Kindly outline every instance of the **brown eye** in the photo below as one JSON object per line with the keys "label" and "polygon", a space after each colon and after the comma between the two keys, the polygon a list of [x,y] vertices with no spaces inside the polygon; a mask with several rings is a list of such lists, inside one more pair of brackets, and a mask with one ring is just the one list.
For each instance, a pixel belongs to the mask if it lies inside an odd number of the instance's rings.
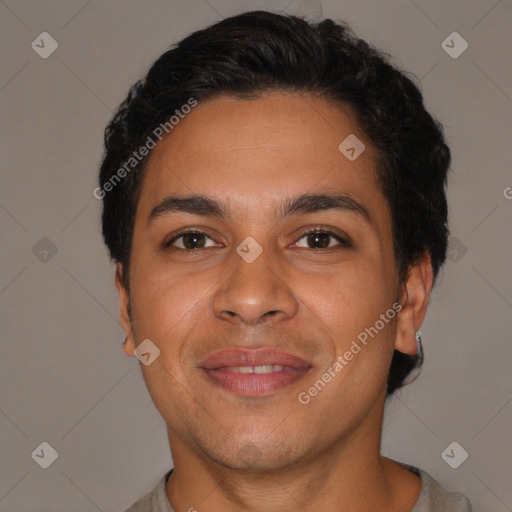
{"label": "brown eye", "polygon": [[330,246],[330,240],[331,236],[327,234],[323,233],[313,233],[307,235],[307,242],[311,247],[326,248]]}
{"label": "brown eye", "polygon": [[[331,231],[321,230],[315,230],[304,233],[299,240],[305,239],[305,245],[301,245],[297,242],[297,247],[303,247],[313,249],[324,249],[333,247],[337,246],[341,246],[348,247],[350,244],[335,233]],[[337,243],[332,243],[334,239]]]}
{"label": "brown eye", "polygon": [[[165,248],[170,247],[177,249],[186,250],[194,250],[206,248],[207,239],[213,241],[210,237],[203,233],[190,231],[181,234],[172,238],[169,242],[165,244]],[[214,242],[213,245],[207,246],[210,247],[215,246]]]}

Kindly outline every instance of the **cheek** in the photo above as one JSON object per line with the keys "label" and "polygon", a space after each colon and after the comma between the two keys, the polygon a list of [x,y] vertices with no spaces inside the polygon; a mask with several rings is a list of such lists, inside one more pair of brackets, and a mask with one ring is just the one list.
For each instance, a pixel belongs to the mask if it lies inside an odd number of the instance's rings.
{"label": "cheek", "polygon": [[197,324],[197,320],[204,308],[214,281],[210,281],[209,277],[204,274],[187,275],[186,277],[179,275],[168,266],[151,266],[147,264],[134,269],[133,276],[132,299],[134,317],[139,337],[153,339],[160,344],[171,347],[176,347],[175,340],[181,338],[189,329]]}
{"label": "cheek", "polygon": [[391,307],[393,299],[380,268],[375,265],[371,265],[361,261],[346,261],[334,271],[322,276],[315,276],[303,274],[295,277],[295,283],[291,286],[300,300],[339,336],[340,341],[345,342],[358,334],[364,328],[374,324],[381,314]]}
{"label": "cheek", "polygon": [[[332,396],[325,394],[325,400],[357,407],[356,402],[367,394],[369,401],[373,400],[387,378],[388,365],[392,353],[395,324],[395,311],[391,309],[394,299],[389,287],[385,283],[385,277],[376,265],[347,263],[327,279],[319,281],[310,276],[302,279],[300,294],[307,306],[306,310],[312,310],[312,321],[320,322],[328,328],[329,335],[334,343],[324,370],[331,369],[337,376],[330,387]],[[388,311],[392,312],[382,321],[380,315]],[[338,361],[337,368],[332,367]]]}

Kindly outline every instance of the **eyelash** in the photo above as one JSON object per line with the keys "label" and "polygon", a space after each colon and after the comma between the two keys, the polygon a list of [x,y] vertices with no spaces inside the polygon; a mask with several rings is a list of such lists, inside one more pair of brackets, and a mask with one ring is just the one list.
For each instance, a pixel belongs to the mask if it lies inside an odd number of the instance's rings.
{"label": "eyelash", "polygon": [[[190,252],[195,252],[201,250],[201,248],[197,249],[184,249],[177,247],[173,247],[172,244],[187,234],[203,235],[212,240],[207,234],[201,231],[187,228],[174,234],[174,236],[168,241],[163,243],[163,249]],[[335,239],[339,242],[341,247],[347,248],[352,247],[351,243],[340,237],[337,233],[330,229],[326,228],[312,228],[302,233],[295,243],[302,239],[309,234],[325,234]],[[317,251],[322,250],[322,248],[308,248],[306,249]],[[334,247],[323,248],[324,249],[333,249]]]}
{"label": "eyelash", "polygon": [[[297,241],[301,240],[301,239],[310,234],[315,234],[315,233],[328,235],[336,240],[340,243],[340,247],[348,248],[352,246],[350,242],[339,235],[334,231],[330,229],[326,228],[311,228],[311,229],[304,231],[298,239]],[[319,251],[319,248],[314,249],[311,248],[311,250]],[[327,249],[332,249],[335,247],[328,247]]]}

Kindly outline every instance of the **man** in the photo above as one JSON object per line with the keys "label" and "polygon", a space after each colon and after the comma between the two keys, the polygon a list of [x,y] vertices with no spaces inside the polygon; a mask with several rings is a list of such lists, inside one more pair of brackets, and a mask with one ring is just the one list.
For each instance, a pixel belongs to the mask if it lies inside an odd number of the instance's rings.
{"label": "man", "polygon": [[130,92],[106,130],[106,150],[95,195],[103,199],[103,234],[113,260],[117,263],[116,284],[120,298],[125,354],[138,357],[151,398],[166,422],[174,468],[163,476],[156,488],[127,510],[131,511],[375,511],[383,512],[470,511],[472,506],[463,494],[445,491],[427,472],[379,455],[385,402],[422,363],[420,329],[436,277],[445,259],[448,232],[445,188],[450,155],[439,124],[425,111],[419,89],[376,50],[354,36],[347,25],[326,20],[315,26],[299,18],[258,11],[232,17],[191,35],[163,54]]}

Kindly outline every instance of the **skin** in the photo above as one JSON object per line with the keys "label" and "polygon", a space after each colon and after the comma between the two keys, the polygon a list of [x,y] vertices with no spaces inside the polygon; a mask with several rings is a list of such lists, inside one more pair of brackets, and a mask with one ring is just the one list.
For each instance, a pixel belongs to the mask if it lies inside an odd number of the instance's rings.
{"label": "skin", "polygon": [[[399,286],[393,249],[390,209],[375,180],[376,154],[360,130],[349,108],[337,106],[322,98],[274,91],[251,101],[222,96],[198,104],[153,151],[149,160],[136,215],[130,270],[130,298],[122,282],[123,265],[117,264],[116,283],[120,298],[121,320],[128,340],[123,345],[124,353],[133,357],[135,347],[148,337],[162,352],[150,366],[140,366],[152,400],[166,422],[175,469],[165,490],[175,510],[242,511],[411,511],[422,487],[419,477],[379,454],[387,375],[394,348],[409,355],[417,352],[414,334],[423,322],[432,286],[432,270],[428,253],[410,269],[407,282]],[[255,348],[263,346],[277,347],[307,360],[313,367],[301,381],[264,397],[244,397],[215,386],[198,367],[199,361],[216,349],[236,347]],[[351,211],[330,210],[280,217],[279,208],[283,199],[305,193],[345,193],[366,207],[373,224]],[[305,406],[296,397],[315,383],[366,327],[372,326],[398,299],[403,309]],[[226,219],[180,212],[162,215],[148,223],[151,210],[169,195],[207,195],[223,203],[231,216]],[[205,249],[183,249],[184,238],[175,241],[176,251],[162,248],[176,230],[191,226],[205,233]],[[341,246],[335,238],[328,238],[328,250],[310,244],[304,230],[318,226],[332,229],[352,242],[352,247]],[[355,161],[349,161],[337,147],[350,134],[355,134],[367,147]],[[248,264],[235,250],[248,235],[254,238],[264,250],[254,262]],[[132,318],[127,309],[131,298]]]}

